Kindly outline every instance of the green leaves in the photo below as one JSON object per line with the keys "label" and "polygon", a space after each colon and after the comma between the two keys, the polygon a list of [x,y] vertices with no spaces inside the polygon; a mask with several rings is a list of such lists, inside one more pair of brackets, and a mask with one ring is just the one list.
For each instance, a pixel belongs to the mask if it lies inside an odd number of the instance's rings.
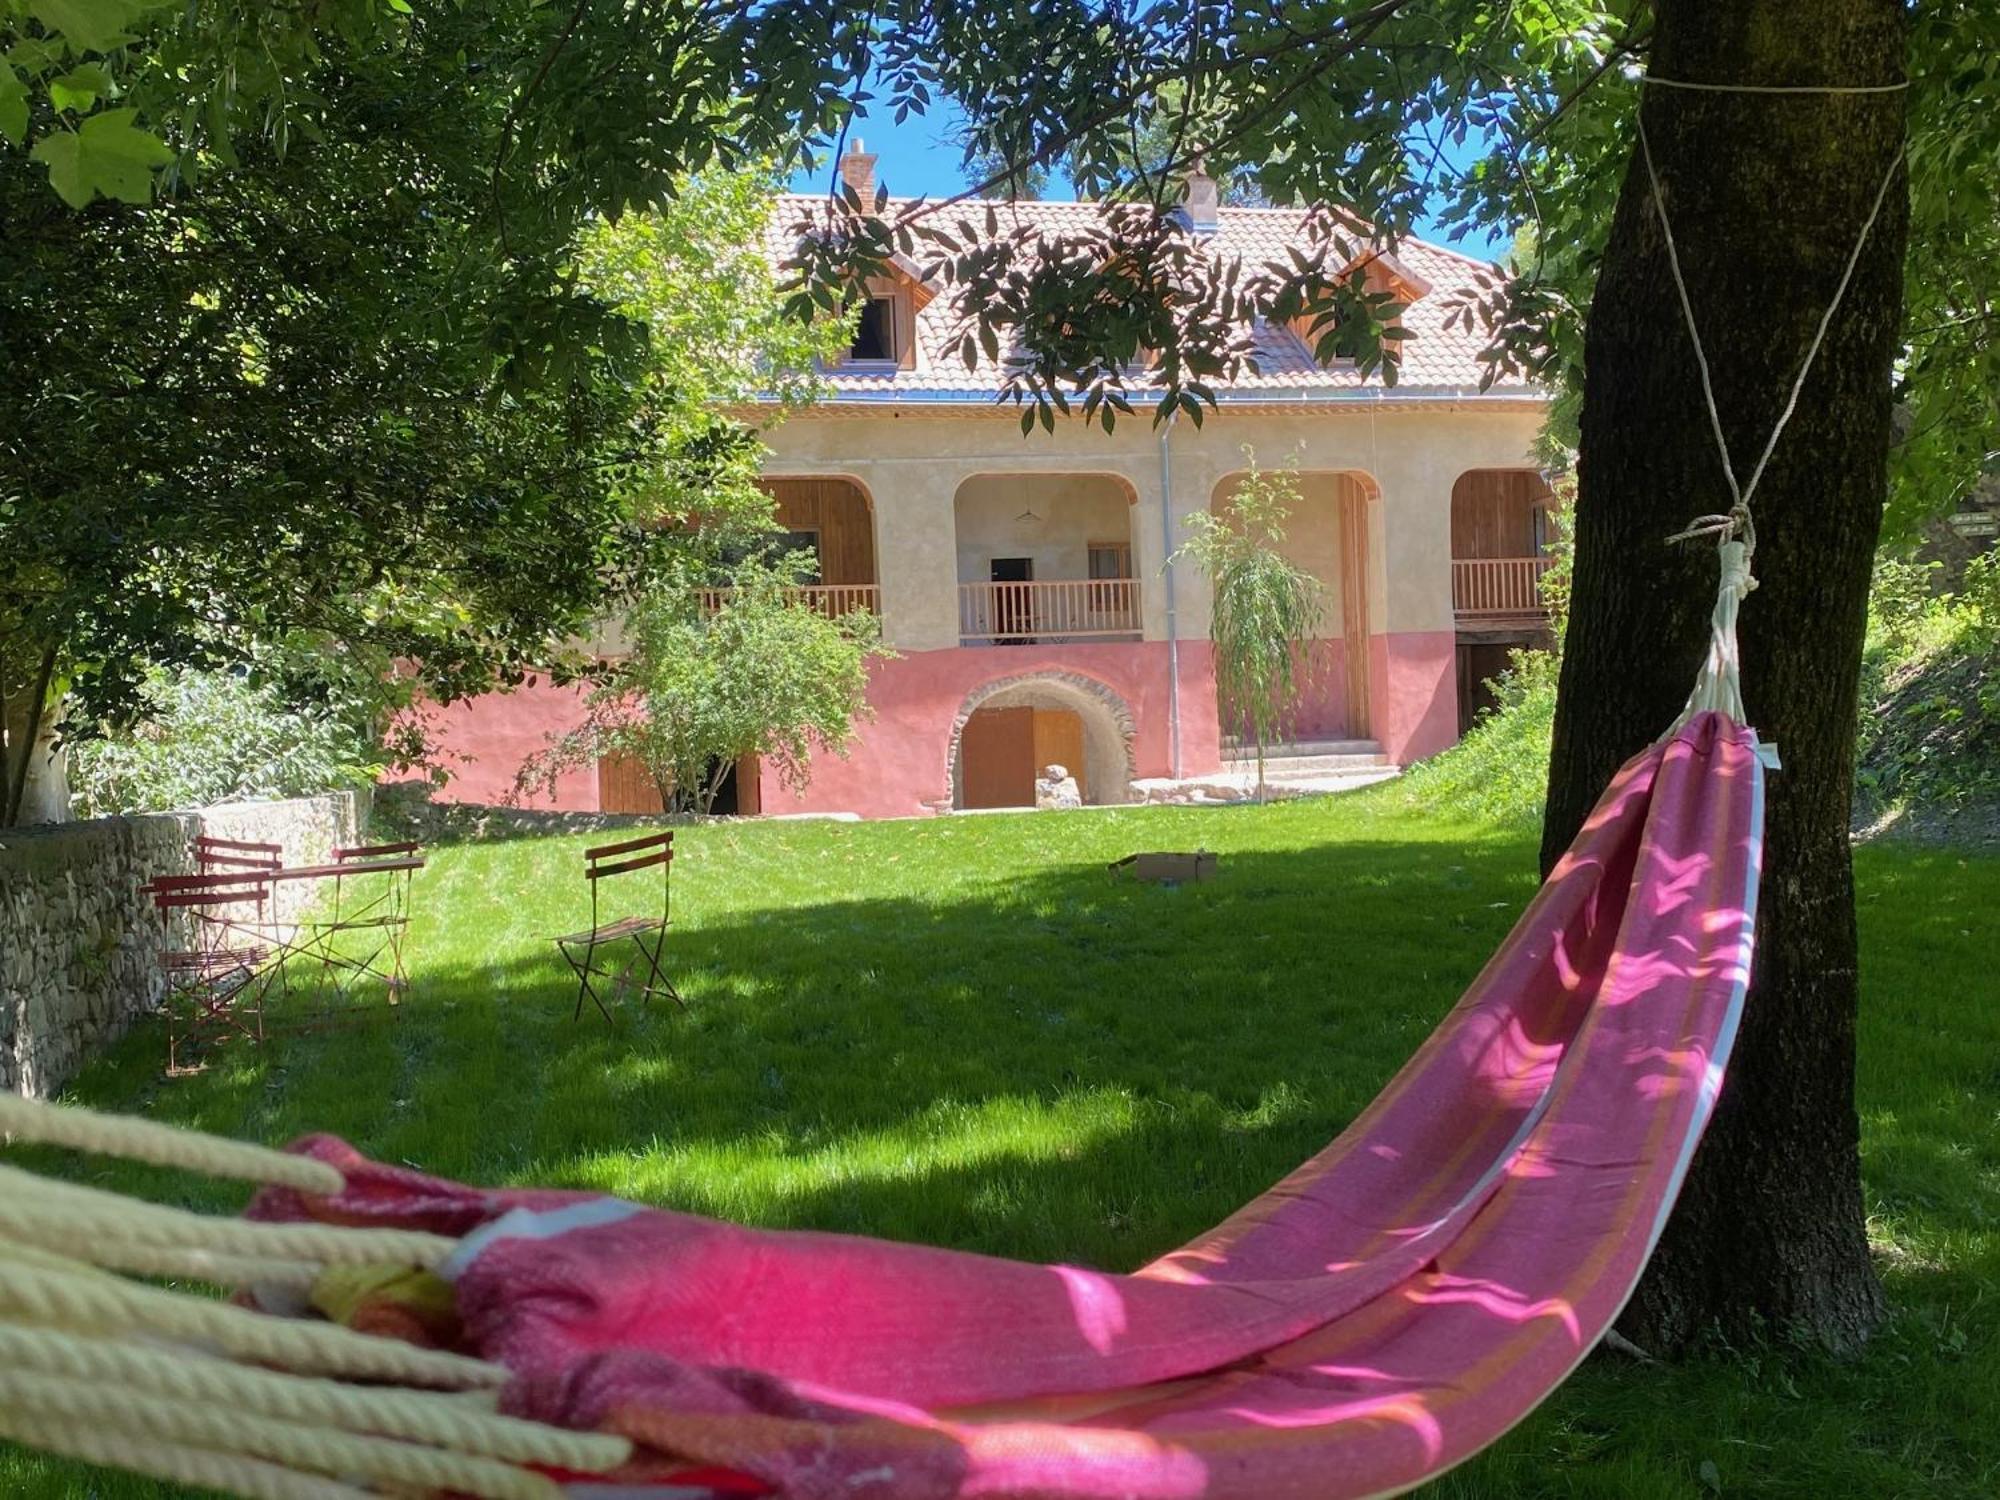
{"label": "green leaves", "polygon": [[46,136],[35,145],[31,156],[48,167],[50,182],[60,196],[74,208],[83,208],[98,195],[136,204],[150,200],[154,171],[174,161],[174,152],[160,140],[135,126],[136,110],[116,109],[88,116],[77,131]]}
{"label": "green leaves", "polygon": [[104,67],[95,63],[82,65],[50,81],[48,86],[51,103],[58,110],[81,112],[88,111],[98,98],[111,93],[112,81]]}
{"label": "green leaves", "polygon": [[0,59],[0,138],[17,147],[25,140],[28,121],[28,100],[19,76],[10,63]]}
{"label": "green leaves", "polygon": [[49,32],[58,34],[80,50],[102,53],[134,39],[128,30],[146,10],[160,8],[167,0],[31,0],[28,11]]}

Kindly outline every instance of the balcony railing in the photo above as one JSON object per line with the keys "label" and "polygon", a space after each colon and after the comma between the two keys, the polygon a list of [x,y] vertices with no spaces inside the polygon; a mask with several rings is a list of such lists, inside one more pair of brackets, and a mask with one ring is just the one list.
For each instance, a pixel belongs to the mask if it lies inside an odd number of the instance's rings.
{"label": "balcony railing", "polygon": [[[786,590],[787,596],[794,601],[806,603],[821,615],[834,618],[858,611],[879,614],[879,586],[875,584],[834,584],[801,586]],[[734,591],[727,588],[702,589],[701,602],[703,610],[710,612],[720,609]]]}
{"label": "balcony railing", "polygon": [[1021,644],[1138,636],[1141,630],[1138,582],[1132,578],[1035,582],[968,583],[959,586],[960,637],[965,644]]}
{"label": "balcony railing", "polygon": [[1545,557],[1484,558],[1452,560],[1452,593],[1455,613],[1462,617],[1539,617],[1547,612],[1538,588],[1540,578],[1553,564],[1553,560]]}

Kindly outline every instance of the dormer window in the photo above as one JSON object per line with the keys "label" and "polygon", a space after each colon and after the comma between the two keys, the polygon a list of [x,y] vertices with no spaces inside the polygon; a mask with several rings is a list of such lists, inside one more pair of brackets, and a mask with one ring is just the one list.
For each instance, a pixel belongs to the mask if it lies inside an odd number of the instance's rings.
{"label": "dormer window", "polygon": [[848,348],[836,363],[857,373],[915,370],[920,364],[915,315],[934,294],[911,269],[898,260],[893,262],[886,274],[870,278],[853,303],[848,304],[856,321]]}
{"label": "dormer window", "polygon": [[849,358],[854,361],[885,362],[898,362],[896,299],[891,296],[869,296],[862,305],[855,335],[849,350]]}
{"label": "dormer window", "polygon": [[1299,313],[1286,321],[1285,325],[1299,340],[1316,363],[1322,363],[1318,351],[1319,342],[1338,327],[1338,318],[1327,320],[1323,312]]}

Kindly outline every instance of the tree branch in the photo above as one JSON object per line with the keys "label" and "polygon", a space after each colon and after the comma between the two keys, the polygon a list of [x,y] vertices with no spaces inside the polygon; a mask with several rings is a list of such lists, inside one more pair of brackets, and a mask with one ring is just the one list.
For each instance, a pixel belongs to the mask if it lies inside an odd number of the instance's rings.
{"label": "tree branch", "polygon": [[490,178],[490,190],[503,252],[511,254],[504,203],[501,193],[501,177],[505,162],[511,151],[515,133],[526,107],[543,84],[557,59],[574,35],[589,4],[589,0],[577,0],[566,23],[546,51],[536,71],[525,88],[512,101],[503,120]]}

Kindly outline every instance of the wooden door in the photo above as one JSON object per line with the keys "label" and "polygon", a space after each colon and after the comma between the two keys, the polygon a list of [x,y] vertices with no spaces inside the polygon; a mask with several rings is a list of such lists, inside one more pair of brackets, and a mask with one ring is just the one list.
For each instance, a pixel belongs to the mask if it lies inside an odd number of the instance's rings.
{"label": "wooden door", "polygon": [[1503,643],[1460,642],[1456,648],[1457,668],[1458,728],[1461,736],[1469,730],[1482,712],[1495,706],[1496,701],[1488,684],[1509,666],[1510,645]]}
{"label": "wooden door", "polygon": [[1035,711],[1029,707],[976,710],[967,720],[960,741],[961,777],[961,805],[966,808],[1029,807],[1034,805],[1035,757]]}
{"label": "wooden door", "polygon": [[660,813],[663,807],[656,785],[639,760],[621,753],[613,753],[600,758],[597,764],[599,811],[613,813]]}
{"label": "wooden door", "polygon": [[990,579],[995,586],[995,616],[996,634],[1004,644],[1026,643],[1032,624],[1032,583],[1034,575],[1033,559],[1027,557],[993,558],[990,565]]}
{"label": "wooden door", "polygon": [[1080,716],[1073,711],[1038,709],[1032,709],[1033,735],[1032,769],[1037,778],[1049,764],[1062,764],[1077,782],[1079,793],[1089,800],[1084,761],[1083,731]]}
{"label": "wooden door", "polygon": [[1345,672],[1346,738],[1367,738],[1371,733],[1369,678],[1370,656],[1369,540],[1371,532],[1368,495],[1353,480],[1347,480],[1339,503],[1340,591]]}

